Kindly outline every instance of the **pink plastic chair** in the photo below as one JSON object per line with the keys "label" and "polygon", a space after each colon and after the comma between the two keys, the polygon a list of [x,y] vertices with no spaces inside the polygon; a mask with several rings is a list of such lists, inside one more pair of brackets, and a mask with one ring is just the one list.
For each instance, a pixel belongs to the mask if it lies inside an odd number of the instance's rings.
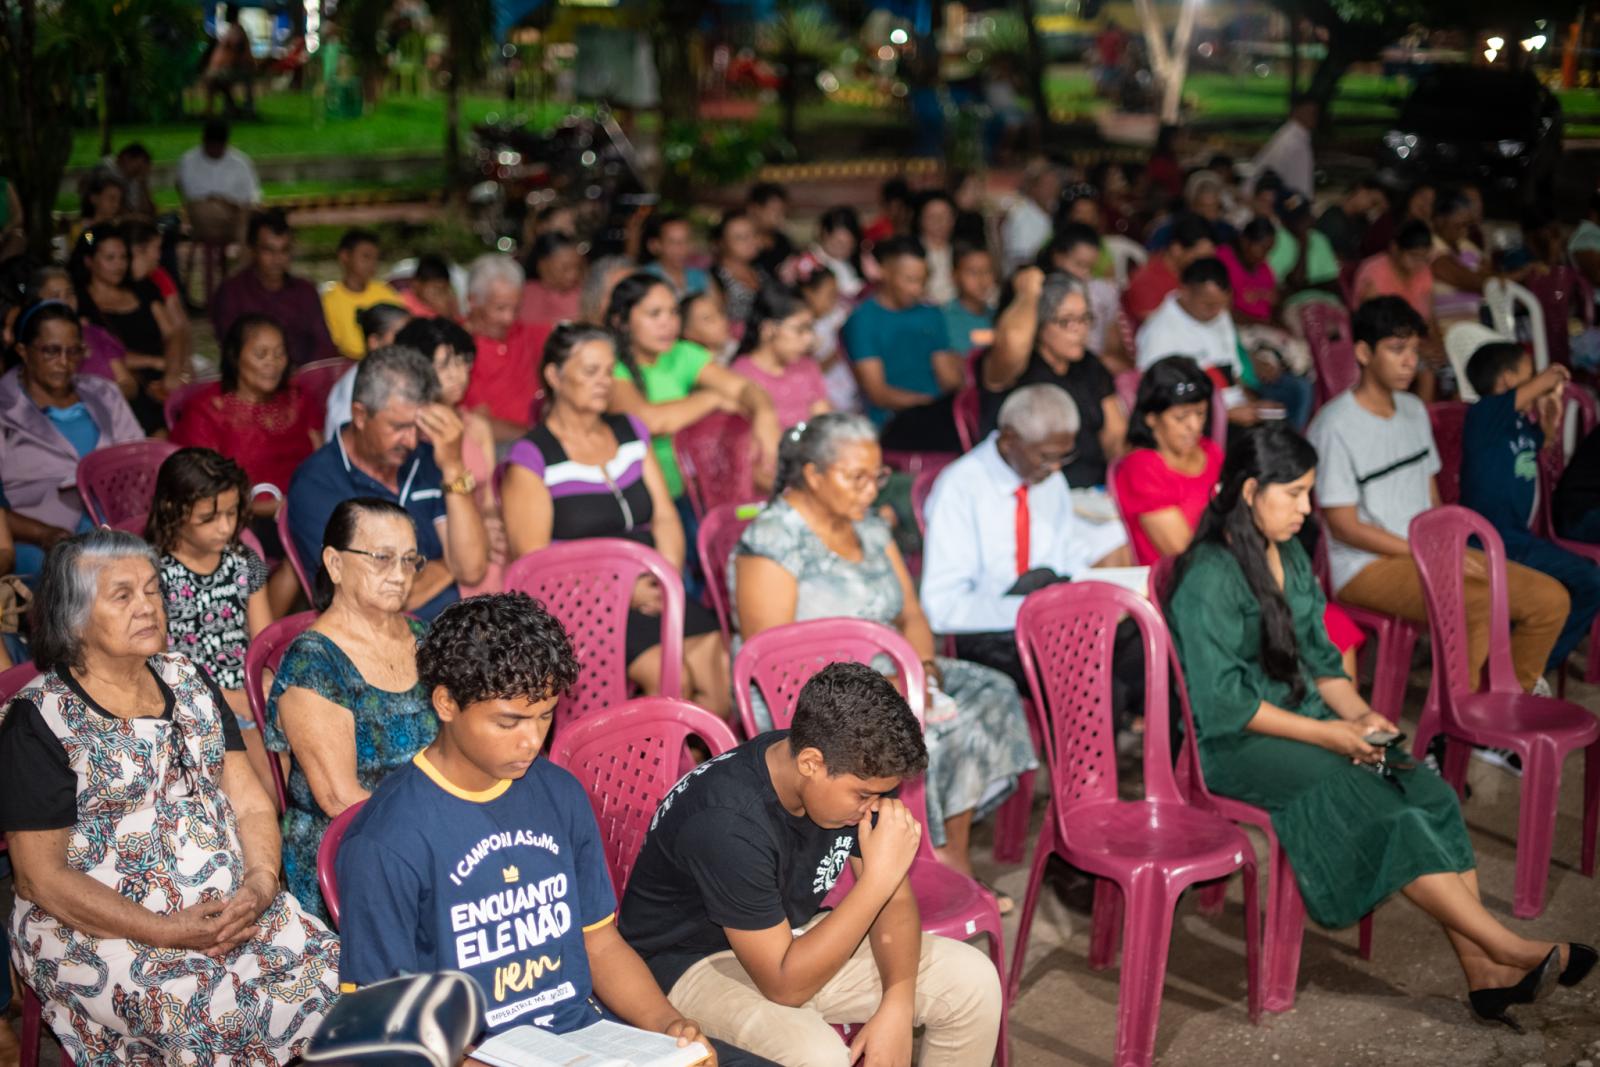
{"label": "pink plastic chair", "polygon": [[363,800],[352,804],[331,821],[318,846],[317,861],[317,882],[333,926],[336,931],[339,925],[340,907],[335,864],[338,850],[347,829],[367,801]]}
{"label": "pink plastic chair", "polygon": [[685,742],[691,737],[699,737],[714,758],[739,744],[731,729],[720,718],[694,704],[675,698],[648,696],[626,702],[605,714],[581,719],[559,733],[549,754],[551,761],[575,774],[586,790],[600,828],[614,890],[620,899],[659,802],[683,775]]}
{"label": "pink plastic chair", "polygon": [[275,520],[276,527],[285,557],[294,572],[307,599],[311,600],[314,596],[314,587],[311,574],[299,556],[291,531],[288,501],[286,497],[279,507]]}
{"label": "pink plastic chair", "polygon": [[[1050,717],[1045,739],[1052,780],[1052,806],[1039,841],[1019,924],[1010,979],[1012,997],[1019,991],[1028,937],[1047,861],[1053,853],[1097,877],[1089,966],[1098,970],[1113,962],[1120,934],[1125,949],[1118,1004],[1117,1065],[1145,1065],[1153,1060],[1174,908],[1185,888],[1243,872],[1249,1017],[1257,1023],[1261,1008],[1258,893],[1255,854],[1247,836],[1229,820],[1187,802],[1174,777],[1170,746],[1168,665],[1174,661],[1164,620],[1150,601],[1121,587],[1093,581],[1054,586],[1028,595],[1018,618],[1018,648],[1037,704]],[[1142,638],[1146,671],[1143,801],[1120,801],[1110,708],[1112,644],[1119,619],[1126,614],[1136,622]]]}
{"label": "pink plastic chair", "polygon": [[324,410],[329,396],[335,384],[355,363],[341,356],[311,362],[294,370],[290,379],[291,385],[301,391],[314,401],[317,410]]}
{"label": "pink plastic chair", "polygon": [[[290,644],[313,624],[318,616],[318,612],[306,611],[277,620],[252,639],[247,649],[244,667],[246,693],[252,716],[261,739],[265,743],[267,694],[265,675],[268,670],[276,672]],[[280,813],[287,810],[286,775],[283,763],[283,754],[268,753],[278,809]]]}
{"label": "pink plastic chair", "polygon": [[1359,367],[1355,359],[1350,315],[1345,308],[1324,300],[1312,300],[1303,304],[1299,312],[1302,330],[1309,346],[1316,374],[1314,405],[1319,407],[1356,384],[1359,376]]}
{"label": "pink plastic chair", "polygon": [[952,411],[958,437],[963,453],[969,451],[982,439],[980,429],[980,395],[977,385],[968,383],[954,395]]}
{"label": "pink plastic chair", "polygon": [[1124,409],[1124,414],[1131,414],[1135,406],[1139,383],[1142,376],[1140,371],[1135,369],[1121,372],[1116,375],[1114,381],[1116,393]]}
{"label": "pink plastic chair", "polygon": [[[1263,1009],[1268,1012],[1286,1012],[1294,1006],[1306,915],[1305,907],[1290,860],[1278,841],[1268,811],[1237,799],[1213,794],[1206,788],[1196,749],[1191,741],[1196,735],[1191,706],[1176,649],[1172,649],[1172,670],[1176,685],[1176,698],[1183,717],[1184,735],[1176,770],[1178,785],[1192,805],[1213,811],[1233,822],[1256,827],[1267,838],[1268,882],[1262,949]],[[1165,603],[1176,558],[1167,556],[1153,565],[1150,577],[1152,596],[1160,603]],[[1359,922],[1359,954],[1362,959],[1371,959],[1373,943],[1373,916],[1370,912]],[[1219,912],[1223,904],[1222,884],[1214,890],[1203,890],[1200,903],[1205,910]]]}
{"label": "pink plastic chair", "polygon": [[[775,728],[787,728],[803,685],[821,668],[834,662],[871,662],[876,655],[886,655],[894,662],[911,708],[920,721],[923,717],[926,677],[918,655],[904,638],[889,628],[865,620],[828,618],[783,625],[758,634],[743,646],[734,662],[734,695],[748,736],[758,733],[751,698],[752,684],[760,689]],[[1003,983],[1005,972],[1003,935],[998,907],[993,897],[966,876],[942,864],[933,853],[929,836],[924,832],[909,877],[925,932],[962,940],[979,933],[986,935],[990,956]],[[901,788],[901,799],[926,827],[927,819],[921,779],[908,781]],[[1007,1015],[1011,998],[1003,988],[1003,1009],[996,1058],[1001,1067],[1009,1063]],[[847,868],[840,885],[851,875]]]}
{"label": "pink plastic chair", "polygon": [[126,519],[144,515],[150,512],[157,472],[163,461],[177,450],[177,446],[161,440],[145,440],[124,443],[94,450],[80,460],[76,470],[77,488],[90,518],[96,525],[111,525]]}
{"label": "pink plastic chair", "polygon": [[749,421],[739,414],[718,412],[709,415],[677,432],[672,439],[673,448],[693,512],[699,519],[716,506],[750,500],[758,495],[755,488],[756,450]]}
{"label": "pink plastic chair", "polygon": [[558,724],[622,703],[630,696],[624,648],[627,616],[634,587],[639,577],[652,576],[661,584],[664,600],[661,618],[661,694],[681,698],[685,592],[679,574],[656,551],[636,542],[611,538],[592,538],[554,544],[519,558],[505,569],[505,589],[522,591],[540,600],[569,633],[581,666],[578,682],[557,705]]}
{"label": "pink plastic chair", "polygon": [[200,393],[217,385],[216,379],[206,379],[191,382],[182,386],[168,394],[163,404],[164,424],[170,429],[176,426],[184,408]]}
{"label": "pink plastic chair", "polygon": [[[1534,527],[1535,532],[1566,550],[1590,559],[1600,566],[1600,546],[1564,539],[1556,533],[1552,511],[1552,499],[1567,462],[1564,450],[1546,448],[1539,451],[1540,481]],[[1595,430],[1600,418],[1595,399],[1583,386],[1570,382],[1565,386],[1564,401],[1569,415],[1575,407],[1577,416],[1580,440]],[[1590,684],[1600,684],[1600,618],[1590,630],[1588,657],[1584,678]],[[1557,694],[1565,697],[1566,673],[1565,667],[1558,673]]]}
{"label": "pink plastic chair", "polygon": [[760,501],[741,504],[723,504],[709,510],[702,516],[697,535],[698,554],[705,577],[706,589],[722,633],[725,646],[731,649],[733,632],[732,604],[727,579],[726,566],[741,535],[763,506]]}
{"label": "pink plastic chair", "polygon": [[[1369,703],[1374,710],[1391,721],[1398,721],[1404,709],[1404,703],[1414,650],[1420,634],[1417,625],[1401,617],[1388,615],[1342,601],[1335,601],[1357,625],[1371,633],[1374,639],[1373,679]],[[1327,554],[1328,534],[1324,522],[1324,535],[1319,539],[1313,559],[1313,568],[1327,598],[1333,602]],[[1426,751],[1418,746],[1415,751]]]}
{"label": "pink plastic chair", "polygon": [[[1443,506],[1416,516],[1409,527],[1410,550],[1419,570],[1430,621],[1434,666],[1432,704],[1425,709],[1417,729],[1414,750],[1422,753],[1437,732],[1447,737],[1444,777],[1463,793],[1468,752],[1471,746],[1508,749],[1521,756],[1522,769],[1513,914],[1522,919],[1542,914],[1556,822],[1562,765],[1569,753],[1585,751],[1584,803],[1581,871],[1592,878],[1595,865],[1596,831],[1600,824],[1600,721],[1584,707],[1556,698],[1523,693],[1512,664],[1505,552],[1500,536],[1482,516],[1459,506]],[[1469,538],[1476,537],[1484,556],[1490,585],[1490,646],[1484,686],[1480,691],[1467,666],[1467,622],[1462,573]]]}
{"label": "pink plastic chair", "polygon": [[1459,401],[1440,401],[1427,406],[1433,436],[1442,466],[1436,480],[1441,502],[1448,505],[1458,503],[1460,496],[1460,475],[1463,452],[1464,423],[1468,405]]}

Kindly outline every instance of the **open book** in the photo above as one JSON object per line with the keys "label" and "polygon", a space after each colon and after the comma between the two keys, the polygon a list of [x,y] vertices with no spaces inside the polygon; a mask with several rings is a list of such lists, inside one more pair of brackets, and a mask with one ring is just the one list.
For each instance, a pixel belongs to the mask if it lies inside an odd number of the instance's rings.
{"label": "open book", "polygon": [[707,1048],[698,1042],[679,1048],[676,1038],[608,1021],[601,1021],[578,1031],[558,1035],[531,1025],[519,1026],[491,1038],[477,1047],[471,1057],[493,1067],[692,1067],[710,1058]]}

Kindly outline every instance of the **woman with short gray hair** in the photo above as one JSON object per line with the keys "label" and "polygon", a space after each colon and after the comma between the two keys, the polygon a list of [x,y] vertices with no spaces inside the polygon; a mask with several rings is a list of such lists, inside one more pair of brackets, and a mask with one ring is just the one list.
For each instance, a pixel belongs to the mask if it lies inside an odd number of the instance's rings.
{"label": "woman with short gray hair", "polygon": [[162,595],[153,550],[135,536],[103,528],[64,540],[45,561],[35,608],[34,652],[47,669],[0,711],[0,819],[15,872],[16,900],[11,917],[13,960],[43,1004],[43,1016],[74,1061],[191,1063],[202,1049],[210,1064],[285,1063],[299,1054],[338,995],[338,939],[278,887],[279,839],[274,806],[248,763],[233,714],[208,676],[180,654],[168,653]]}
{"label": "woman with short gray hair", "polygon": [[997,318],[994,346],[983,355],[977,368],[980,402],[980,429],[985,436],[995,428],[998,410],[1010,392],[1023,385],[1049,383],[1064,389],[1076,403],[1081,422],[1076,455],[1063,470],[1071,487],[1082,488],[1104,484],[1108,464],[1123,453],[1128,422],[1110,372],[1087,346],[1093,320],[1086,288],[1073,277],[1061,273],[1047,274],[1031,266],[1018,272],[1012,280],[1014,296]]}
{"label": "woman with short gray hair", "polygon": [[[781,439],[775,497],[745,531],[727,568],[739,636],[745,640],[774,627],[814,618],[859,618],[887,625],[905,637],[923,660],[929,678],[927,799],[929,832],[941,861],[970,876],[969,837],[972,823],[995,809],[1011,792],[1019,775],[1038,766],[1017,687],[1001,672],[972,663],[935,655],[934,640],[907,569],[885,523],[872,508],[887,475],[873,424],[863,416],[828,412],[791,429]],[[996,892],[1002,911],[1010,911],[1010,899]]]}

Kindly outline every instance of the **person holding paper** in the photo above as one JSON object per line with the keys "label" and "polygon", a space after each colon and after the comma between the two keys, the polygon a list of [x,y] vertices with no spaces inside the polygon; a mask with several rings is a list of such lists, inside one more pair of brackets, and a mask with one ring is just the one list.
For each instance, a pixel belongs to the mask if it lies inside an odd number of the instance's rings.
{"label": "person holding paper", "polygon": [[709,1063],[730,1067],[770,1067],[768,1061],[711,1041],[667,1000],[638,956],[616,932],[615,903],[598,826],[584,790],[570,773],[537,756],[548,733],[556,700],[576,681],[578,665],[569,637],[541,605],[521,592],[479,596],[452,605],[436,619],[417,649],[418,676],[439,718],[439,736],[408,765],[387,777],[348,828],[335,862],[341,902],[342,988],[346,991],[396,975],[454,969],[469,973],[482,987],[490,1035],[525,1023],[564,1035],[608,1019],[715,1048]]}
{"label": "person holding paper", "polygon": [[[678,1009],[700,1020],[705,1032],[795,1067],[911,1064],[913,1027],[922,1026],[922,1067],[972,1067],[993,1057],[1002,1004],[999,979],[991,962],[974,946],[921,932],[918,907],[906,878],[924,828],[894,795],[904,779],[922,774],[928,762],[921,725],[892,683],[867,664],[835,663],[814,674],[799,695],[790,729],[767,732],[695,769],[662,800],[631,876],[621,910],[621,930]],[[856,881],[829,912],[820,909],[848,862]],[[863,1022],[847,1047],[829,1026],[834,1021]]]}

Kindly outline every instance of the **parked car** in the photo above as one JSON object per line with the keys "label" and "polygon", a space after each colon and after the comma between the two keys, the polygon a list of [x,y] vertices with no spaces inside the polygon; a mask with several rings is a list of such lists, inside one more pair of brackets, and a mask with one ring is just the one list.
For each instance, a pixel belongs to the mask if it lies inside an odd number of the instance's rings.
{"label": "parked car", "polygon": [[1519,211],[1549,197],[1562,148],[1563,123],[1560,102],[1530,73],[1501,67],[1437,66],[1422,75],[1401,108],[1395,126],[1384,135],[1379,164],[1379,176],[1402,186],[1425,176],[1435,181],[1469,181],[1479,185],[1491,209]]}

